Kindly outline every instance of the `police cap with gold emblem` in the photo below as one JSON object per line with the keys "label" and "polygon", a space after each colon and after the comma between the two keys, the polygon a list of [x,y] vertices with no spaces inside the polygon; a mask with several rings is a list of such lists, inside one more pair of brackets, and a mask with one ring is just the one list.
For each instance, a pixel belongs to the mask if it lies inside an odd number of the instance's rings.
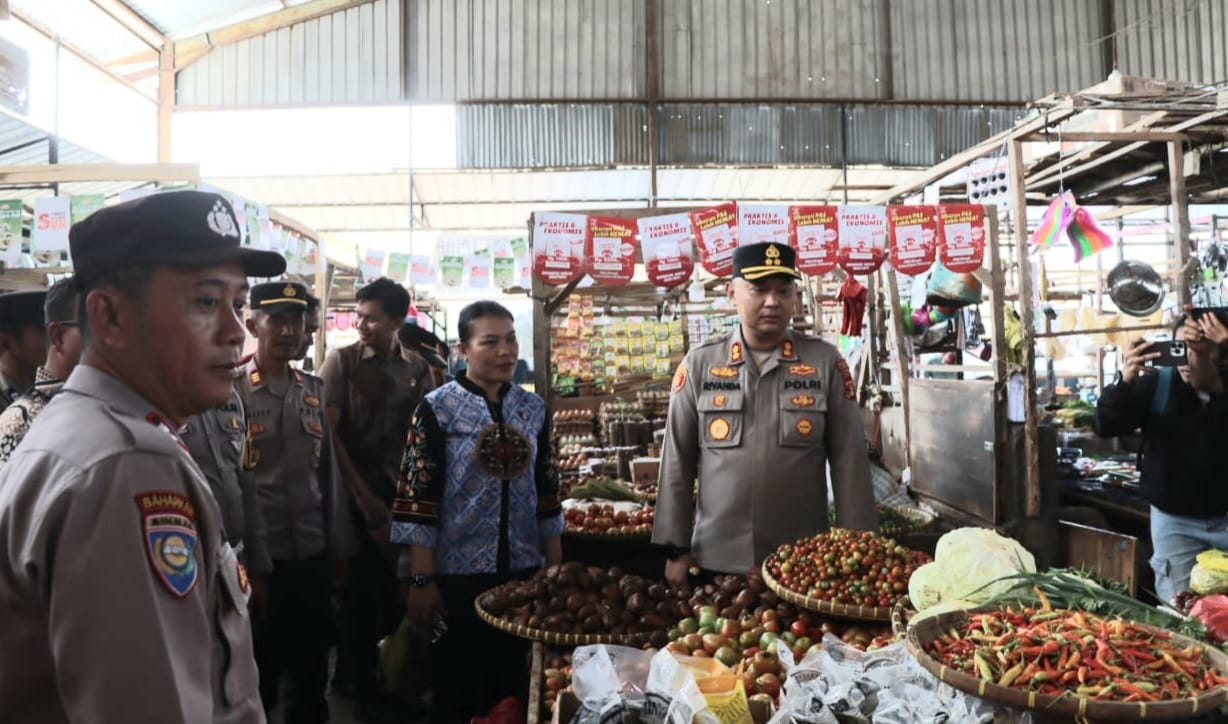
{"label": "police cap with gold emblem", "polygon": [[123,268],[150,265],[200,266],[236,263],[242,266],[248,277],[273,277],[285,271],[286,261],[279,253],[242,246],[237,219],[229,202],[219,194],[190,190],[153,194],[98,210],[70,228],[70,250],[76,277],[87,288],[99,277]]}
{"label": "police cap with gold emblem", "polygon": [[443,341],[437,336],[419,325],[407,322],[402,325],[397,334],[398,340],[402,346],[421,355],[430,365],[441,368],[447,368],[447,348]]}
{"label": "police cap with gold emblem", "polygon": [[278,314],[291,311],[306,311],[309,303],[308,299],[309,295],[305,286],[299,283],[281,281],[283,282],[271,282],[254,285],[249,292],[249,302],[251,310],[274,314]]}
{"label": "police cap with gold emblem", "polygon": [[795,268],[795,251],[789,245],[770,242],[737,247],[732,254],[733,278],[742,278],[748,281],[756,281],[775,276],[786,276],[792,279],[799,279],[800,275]]}

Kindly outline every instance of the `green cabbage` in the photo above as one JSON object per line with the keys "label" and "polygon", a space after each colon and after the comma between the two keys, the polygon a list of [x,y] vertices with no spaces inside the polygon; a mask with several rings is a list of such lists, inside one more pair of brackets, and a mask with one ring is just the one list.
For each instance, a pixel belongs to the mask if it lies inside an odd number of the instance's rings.
{"label": "green cabbage", "polygon": [[1035,557],[1017,542],[990,529],[967,527],[957,529],[944,534],[937,543],[934,561],[917,569],[909,579],[909,593],[913,606],[922,611],[943,602],[962,601],[978,604],[1010,589],[1013,582],[997,580],[1019,572],[1036,572]]}

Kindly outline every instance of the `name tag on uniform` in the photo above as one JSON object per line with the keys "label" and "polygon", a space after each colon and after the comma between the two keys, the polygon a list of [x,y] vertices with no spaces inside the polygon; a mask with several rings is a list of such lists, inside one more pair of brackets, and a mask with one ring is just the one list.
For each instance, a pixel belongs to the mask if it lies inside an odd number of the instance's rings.
{"label": "name tag on uniform", "polygon": [[807,364],[792,364],[787,367],[787,377],[784,383],[784,388],[787,392],[791,390],[808,391],[821,389],[821,382],[817,376],[818,368]]}
{"label": "name tag on uniform", "polygon": [[741,390],[741,383],[737,381],[711,380],[705,380],[702,384],[702,391],[737,391]]}

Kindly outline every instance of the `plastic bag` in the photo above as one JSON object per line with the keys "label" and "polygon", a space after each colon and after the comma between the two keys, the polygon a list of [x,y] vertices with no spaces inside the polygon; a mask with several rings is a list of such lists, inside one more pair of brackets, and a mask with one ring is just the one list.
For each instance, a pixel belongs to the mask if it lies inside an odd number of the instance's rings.
{"label": "plastic bag", "polygon": [[609,645],[579,646],[573,653],[572,686],[581,705],[572,720],[573,724],[619,724],[629,720],[631,712],[642,707],[652,657],[652,653],[628,647]]}
{"label": "plastic bag", "polygon": [[936,263],[927,281],[926,288],[926,303],[946,309],[957,308],[980,303],[983,289],[981,282],[971,273],[954,273],[940,263]]}
{"label": "plastic bag", "polygon": [[649,673],[644,706],[640,714],[640,722],[648,724],[753,724],[740,672],[731,670],[716,660],[677,655],[667,650],[662,650],[653,656]]}
{"label": "plastic bag", "polygon": [[823,639],[821,650],[808,655],[796,665],[788,666],[781,705],[768,724],[845,724],[853,722],[872,722],[876,724],[941,724],[945,722],[1000,722],[1016,724],[1031,724],[1031,714],[994,706],[985,700],[965,694],[943,683],[919,665],[901,641],[873,652],[861,652],[828,633]]}
{"label": "plastic bag", "polygon": [[428,686],[430,629],[416,624],[406,616],[394,632],[383,640],[380,646],[379,657],[380,676],[385,689],[391,695],[403,701],[414,701],[423,694]]}
{"label": "plastic bag", "polygon": [[1190,582],[1190,590],[1201,595],[1228,593],[1228,557],[1223,552],[1216,550],[1208,550],[1198,555],[1197,560],[1191,571]]}
{"label": "plastic bag", "polygon": [[1228,596],[1217,594],[1204,597],[1198,600],[1189,612],[1207,627],[1207,638],[1216,643],[1223,643],[1228,642]]}
{"label": "plastic bag", "polygon": [[653,653],[629,647],[612,645],[580,646],[574,650],[572,660],[572,685],[578,700],[598,699],[620,694],[641,697],[646,690]]}

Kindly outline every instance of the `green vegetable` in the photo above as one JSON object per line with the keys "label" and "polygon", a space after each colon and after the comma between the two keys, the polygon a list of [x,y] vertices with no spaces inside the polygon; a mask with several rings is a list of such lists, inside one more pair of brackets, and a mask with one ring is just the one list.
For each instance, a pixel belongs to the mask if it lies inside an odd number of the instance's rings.
{"label": "green vegetable", "polygon": [[1200,640],[1206,640],[1206,627],[1196,619],[1187,619],[1146,604],[1129,596],[1121,584],[1102,585],[1083,572],[1065,568],[1057,568],[1042,572],[1021,572],[1000,578],[987,585],[1006,588],[982,601],[985,606],[1019,605],[1040,606],[1040,598],[1033,589],[1039,589],[1055,608],[1080,610],[1104,616],[1112,615],[1162,628]]}

